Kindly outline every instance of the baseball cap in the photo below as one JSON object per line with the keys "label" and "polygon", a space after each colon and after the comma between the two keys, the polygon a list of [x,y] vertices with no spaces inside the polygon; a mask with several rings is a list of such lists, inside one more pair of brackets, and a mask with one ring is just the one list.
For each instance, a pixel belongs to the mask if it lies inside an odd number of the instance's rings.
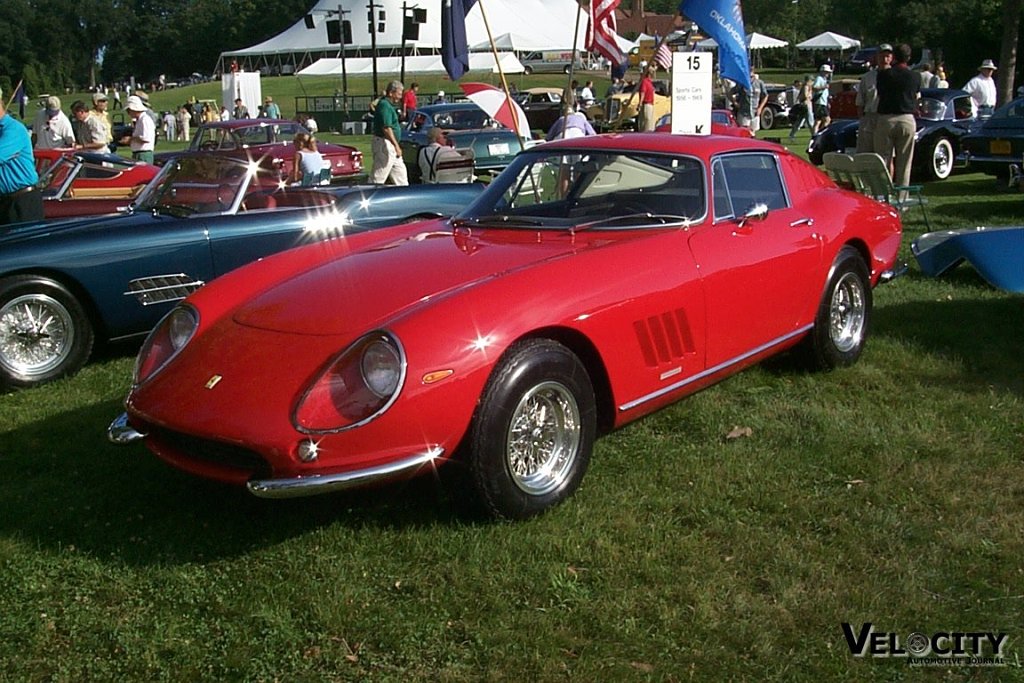
{"label": "baseball cap", "polygon": [[92,100],[94,104],[103,101],[107,101],[108,97],[103,92],[97,92],[92,95]]}
{"label": "baseball cap", "polygon": [[882,43],[879,47],[879,51],[884,52],[892,52],[894,51],[892,45],[887,43]]}
{"label": "baseball cap", "polygon": [[141,99],[141,98],[135,95],[131,95],[133,96],[128,97],[127,102],[125,109],[131,111],[135,111],[142,112],[146,110],[146,108]]}

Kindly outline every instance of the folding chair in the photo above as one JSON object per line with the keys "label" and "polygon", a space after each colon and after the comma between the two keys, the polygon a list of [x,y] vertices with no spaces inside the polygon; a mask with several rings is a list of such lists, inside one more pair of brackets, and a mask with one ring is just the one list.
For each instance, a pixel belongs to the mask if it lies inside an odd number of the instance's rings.
{"label": "folding chair", "polygon": [[922,185],[894,186],[888,168],[883,158],[875,153],[859,153],[854,156],[854,168],[859,180],[863,183],[865,193],[880,201],[890,204],[903,213],[910,207],[917,206],[921,208],[926,227],[930,232],[931,228],[925,207],[926,201],[922,194]]}
{"label": "folding chair", "polygon": [[829,176],[841,187],[863,193],[864,189],[857,175],[853,157],[851,155],[839,152],[828,152],[823,155],[824,167]]}

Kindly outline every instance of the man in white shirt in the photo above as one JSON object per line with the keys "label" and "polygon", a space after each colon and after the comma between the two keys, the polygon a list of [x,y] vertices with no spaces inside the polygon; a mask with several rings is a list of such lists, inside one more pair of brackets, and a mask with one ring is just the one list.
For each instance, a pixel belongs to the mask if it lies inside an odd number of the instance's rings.
{"label": "man in white shirt", "polygon": [[122,140],[122,144],[129,144],[133,159],[143,161],[150,164],[154,163],[154,154],[156,135],[156,127],[152,117],[148,115],[146,107],[138,96],[133,95],[128,98],[126,109],[129,115],[134,121],[135,126],[132,134],[126,142]]}
{"label": "man in white shirt", "polygon": [[60,99],[54,96],[49,96],[44,103],[44,107],[36,116],[33,123],[33,131],[35,138],[35,148],[40,149],[71,148],[75,147],[75,134],[69,118],[62,112]]}
{"label": "man in white shirt", "polygon": [[420,149],[417,160],[421,173],[421,182],[427,184],[433,184],[438,182],[438,167],[442,162],[452,160],[462,160],[462,155],[448,144],[444,131],[435,125],[427,131],[428,144]]}
{"label": "man in white shirt", "polygon": [[994,109],[997,97],[996,85],[993,76],[997,68],[991,59],[985,59],[978,69],[979,73],[966,84],[963,89],[970,94],[977,114],[981,116],[990,116]]}
{"label": "man in white shirt", "polygon": [[878,70],[890,68],[893,57],[893,46],[884,42],[879,48],[874,58],[875,63],[873,67],[861,77],[857,91],[855,100],[859,117],[856,152],[874,152],[874,134],[877,121],[878,98],[877,89],[877,82]]}

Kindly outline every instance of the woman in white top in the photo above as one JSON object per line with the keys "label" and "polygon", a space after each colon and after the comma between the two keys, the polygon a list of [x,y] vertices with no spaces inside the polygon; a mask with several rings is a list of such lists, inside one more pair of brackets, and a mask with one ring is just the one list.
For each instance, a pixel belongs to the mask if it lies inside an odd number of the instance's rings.
{"label": "woman in white top", "polygon": [[[318,150],[315,138],[309,134],[300,132],[295,135],[293,142],[296,152],[293,162],[293,170],[292,181],[307,184],[317,184],[324,165],[324,158]],[[312,182],[304,183],[304,178],[310,178]]]}

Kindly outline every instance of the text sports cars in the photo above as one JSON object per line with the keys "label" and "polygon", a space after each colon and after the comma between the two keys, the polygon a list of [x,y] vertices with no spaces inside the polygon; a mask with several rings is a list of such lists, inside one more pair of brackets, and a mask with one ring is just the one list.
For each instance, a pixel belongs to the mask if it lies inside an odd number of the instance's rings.
{"label": "text sports cars", "polygon": [[413,216],[450,215],[465,206],[482,191],[479,185],[417,187],[413,188],[351,186],[316,190],[278,187],[275,173],[262,166],[219,155],[183,157],[168,163],[131,206],[120,214],[19,224],[0,227],[0,387],[25,387],[75,372],[88,359],[94,342],[145,335],[178,301],[217,276],[252,260],[341,231],[361,230],[401,221]]}
{"label": "text sports cars", "polygon": [[777,144],[735,137],[628,133],[550,142],[523,152],[471,205],[454,218],[390,227],[302,247],[237,270],[193,294],[163,320],[144,343],[124,413],[107,432],[114,443],[141,441],[166,463],[203,477],[245,486],[258,497],[288,497],[333,491],[427,471],[451,461],[484,511],[501,518],[526,518],[556,505],[580,486],[596,435],[639,418],[761,360],[797,345],[821,369],[852,364],[864,349],[871,317],[873,285],[890,276],[901,240],[901,220],[892,208],[839,188],[818,170]]}

